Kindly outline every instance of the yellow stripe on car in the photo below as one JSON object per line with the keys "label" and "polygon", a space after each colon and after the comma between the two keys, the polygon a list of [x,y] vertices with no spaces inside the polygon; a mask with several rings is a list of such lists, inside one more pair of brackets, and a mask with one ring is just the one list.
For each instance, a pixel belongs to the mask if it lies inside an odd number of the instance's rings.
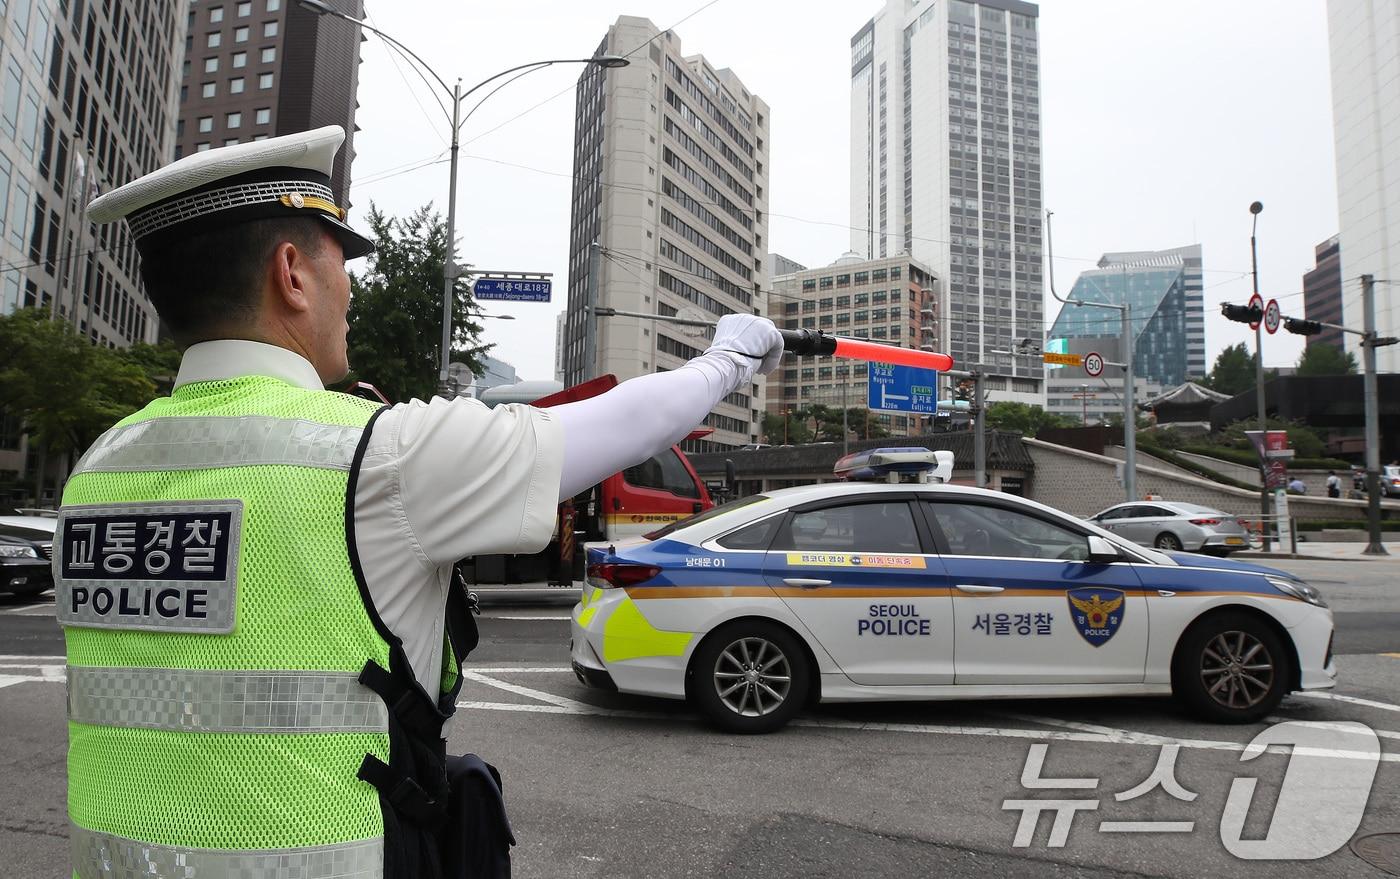
{"label": "yellow stripe on car", "polygon": [[612,611],[604,626],[603,649],[605,663],[645,657],[683,655],[694,635],[687,632],[662,631],[652,626],[641,613],[630,598],[624,598]]}

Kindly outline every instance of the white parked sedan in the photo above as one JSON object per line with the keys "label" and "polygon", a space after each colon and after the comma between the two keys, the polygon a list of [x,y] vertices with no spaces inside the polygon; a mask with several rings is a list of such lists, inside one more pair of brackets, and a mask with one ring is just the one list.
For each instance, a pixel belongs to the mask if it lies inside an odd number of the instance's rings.
{"label": "white parked sedan", "polygon": [[690,699],[712,722],[729,731],[762,732],[778,729],[810,701],[1174,695],[1197,715],[1219,722],[1251,722],[1266,716],[1289,691],[1334,687],[1331,613],[1315,589],[1290,574],[1260,566],[1145,549],[1107,531],[1043,505],[996,492],[943,485],[842,482],[785,489],[748,497],[624,543],[588,546],[588,583],[572,616],[572,668],[585,684],[639,694]]}
{"label": "white parked sedan", "polygon": [[1234,515],[1201,505],[1179,502],[1151,501],[1118,504],[1095,515],[1090,520],[1119,536],[1141,545],[1168,551],[1184,550],[1225,556],[1249,547],[1248,533],[1243,521]]}

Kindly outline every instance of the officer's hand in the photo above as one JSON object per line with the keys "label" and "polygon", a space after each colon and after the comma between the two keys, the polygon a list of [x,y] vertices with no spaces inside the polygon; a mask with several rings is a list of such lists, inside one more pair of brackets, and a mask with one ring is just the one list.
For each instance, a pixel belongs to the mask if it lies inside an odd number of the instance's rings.
{"label": "officer's hand", "polygon": [[733,358],[742,366],[764,375],[776,370],[781,361],[784,345],[782,337],[771,320],[753,315],[732,314],[721,317],[717,325],[713,342],[706,350],[706,354],[718,352],[740,356]]}

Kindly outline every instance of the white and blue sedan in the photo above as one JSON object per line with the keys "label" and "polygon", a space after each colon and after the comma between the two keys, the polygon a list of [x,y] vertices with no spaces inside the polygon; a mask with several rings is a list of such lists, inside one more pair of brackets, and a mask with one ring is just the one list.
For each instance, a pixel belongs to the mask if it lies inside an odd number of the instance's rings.
{"label": "white and blue sedan", "polygon": [[[830,701],[1172,695],[1198,717],[1225,723],[1253,722],[1269,714],[1290,691],[1334,687],[1333,616],[1315,588],[1287,573],[1262,566],[1147,549],[1054,509],[1003,493],[941,484],[847,481],[785,489],[747,497],[633,540],[588,547],[588,582],[572,617],[572,666],[583,683],[636,694],[689,699],[714,725],[738,733],[779,729],[809,702]],[[871,451],[846,474],[884,480],[890,472],[934,468],[934,453],[906,449]]]}

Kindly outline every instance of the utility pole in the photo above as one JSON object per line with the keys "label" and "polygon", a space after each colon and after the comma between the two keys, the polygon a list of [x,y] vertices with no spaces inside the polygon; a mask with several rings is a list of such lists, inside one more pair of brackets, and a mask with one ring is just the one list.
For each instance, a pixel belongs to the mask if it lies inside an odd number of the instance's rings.
{"label": "utility pole", "polygon": [[[1255,323],[1256,359],[1256,404],[1261,437],[1267,438],[1267,420],[1262,349],[1262,320]],[[1263,551],[1269,552],[1271,548],[1271,533],[1267,524],[1270,514],[1270,490],[1268,486],[1268,466],[1263,470],[1260,500],[1263,547]],[[1262,202],[1256,201],[1251,204],[1249,209],[1254,218],[1250,237],[1253,293],[1255,298],[1259,298],[1256,237],[1258,215],[1263,209]]]}
{"label": "utility pole", "polygon": [[1365,428],[1369,540],[1364,555],[1388,555],[1381,538],[1380,519],[1380,448],[1378,410],[1379,406],[1376,373],[1376,349],[1378,341],[1375,323],[1374,277],[1368,273],[1361,276],[1364,329],[1363,341]]}
{"label": "utility pole", "polygon": [[987,487],[987,467],[985,421],[984,373],[980,364],[970,372],[974,382],[974,399],[972,408],[974,421],[974,452],[975,484],[980,488]]}
{"label": "utility pole", "polygon": [[596,376],[596,309],[598,302],[598,289],[599,285],[601,245],[595,240],[590,245],[589,252],[588,275],[585,294],[583,341],[583,363],[580,375],[582,381],[590,380]]}

